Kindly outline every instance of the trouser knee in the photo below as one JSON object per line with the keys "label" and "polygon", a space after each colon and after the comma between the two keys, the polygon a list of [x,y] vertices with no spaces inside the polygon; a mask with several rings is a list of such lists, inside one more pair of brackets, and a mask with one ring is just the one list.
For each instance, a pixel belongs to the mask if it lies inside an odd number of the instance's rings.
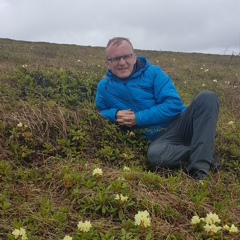
{"label": "trouser knee", "polygon": [[150,146],[147,153],[148,160],[148,164],[150,168],[163,167],[165,167],[166,166],[166,162],[161,154],[162,149],[159,146],[158,148],[154,147],[153,148],[150,144]]}
{"label": "trouser knee", "polygon": [[217,95],[213,92],[211,91],[207,91],[207,90],[202,92],[197,96],[197,100],[199,98],[208,103],[208,104],[215,103],[219,104],[219,99]]}

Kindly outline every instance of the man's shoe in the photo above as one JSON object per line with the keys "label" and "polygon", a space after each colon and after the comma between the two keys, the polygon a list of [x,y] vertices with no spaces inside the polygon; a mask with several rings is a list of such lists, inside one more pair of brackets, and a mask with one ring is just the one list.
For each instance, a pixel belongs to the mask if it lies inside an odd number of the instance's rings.
{"label": "man's shoe", "polygon": [[194,179],[197,180],[202,180],[206,179],[208,175],[203,171],[201,170],[192,170],[189,172],[189,176]]}
{"label": "man's shoe", "polygon": [[222,166],[219,160],[214,156],[212,163],[210,165],[210,169],[213,173],[217,173],[221,171],[222,167]]}

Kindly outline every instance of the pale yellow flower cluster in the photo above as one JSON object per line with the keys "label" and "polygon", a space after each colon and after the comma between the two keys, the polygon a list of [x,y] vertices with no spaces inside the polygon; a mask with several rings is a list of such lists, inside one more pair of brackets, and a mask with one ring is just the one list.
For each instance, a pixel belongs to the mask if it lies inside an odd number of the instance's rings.
{"label": "pale yellow flower cluster", "polygon": [[139,225],[143,228],[145,228],[151,225],[151,221],[148,211],[144,210],[146,211],[138,211],[138,212],[135,216],[135,225]]}
{"label": "pale yellow flower cluster", "polygon": [[133,137],[135,137],[135,133],[132,131],[127,131],[128,136]]}
{"label": "pale yellow flower cluster", "polygon": [[103,172],[101,168],[95,168],[92,173],[93,176],[99,177],[103,175]]}
{"label": "pale yellow flower cluster", "polygon": [[210,212],[210,214],[209,212],[204,220],[207,224],[211,224],[220,223],[221,221],[218,215],[215,213]]}
{"label": "pale yellow flower cluster", "polygon": [[191,224],[195,225],[196,224],[200,223],[201,220],[203,220],[203,218],[199,218],[199,216],[193,216],[191,220]]}
{"label": "pale yellow flower cluster", "polygon": [[238,233],[239,231],[237,227],[233,224],[229,227],[228,225],[224,225],[223,228],[231,233]]}
{"label": "pale yellow flower cluster", "polygon": [[123,194],[118,195],[120,194],[116,194],[115,200],[118,200],[123,203],[124,202],[128,200],[128,197],[126,196],[121,195]]}
{"label": "pale yellow flower cluster", "polygon": [[208,223],[204,226],[204,230],[209,233],[216,233],[220,230],[223,228],[221,226],[217,226],[214,224],[208,224]]}
{"label": "pale yellow flower cluster", "polygon": [[22,121],[21,123],[20,121],[17,125],[18,128],[22,128],[24,126],[25,128],[29,127],[27,125],[23,125]]}
{"label": "pale yellow flower cluster", "polygon": [[24,228],[20,227],[20,229],[16,229],[11,233],[13,234],[15,239],[27,240],[28,238],[26,235],[26,230]]}
{"label": "pale yellow flower cluster", "polygon": [[124,166],[123,169],[123,171],[130,171],[130,168],[126,166]]}
{"label": "pale yellow flower cluster", "polygon": [[219,226],[219,225],[221,221],[218,215],[214,213],[211,212],[207,214],[205,218],[199,218],[199,216],[193,216],[191,220],[191,224],[196,225],[194,224],[199,224],[201,221],[205,223],[206,223],[203,227],[205,231],[211,234],[216,233],[221,230],[224,229],[228,231],[230,232],[228,233],[237,233],[238,231],[238,229],[233,223],[230,228],[228,225],[224,225],[223,227]]}
{"label": "pale yellow flower cluster", "polygon": [[79,230],[83,232],[88,232],[92,226],[91,222],[89,221],[84,221],[86,222],[80,221],[79,221],[78,225],[77,225]]}
{"label": "pale yellow flower cluster", "polygon": [[226,124],[229,125],[233,125],[235,123],[232,121],[230,121]]}
{"label": "pale yellow flower cluster", "polygon": [[20,121],[17,125],[17,127],[21,128],[23,125]]}
{"label": "pale yellow flower cluster", "polygon": [[71,239],[73,238],[68,235],[67,235],[62,239],[65,240],[73,240]]}

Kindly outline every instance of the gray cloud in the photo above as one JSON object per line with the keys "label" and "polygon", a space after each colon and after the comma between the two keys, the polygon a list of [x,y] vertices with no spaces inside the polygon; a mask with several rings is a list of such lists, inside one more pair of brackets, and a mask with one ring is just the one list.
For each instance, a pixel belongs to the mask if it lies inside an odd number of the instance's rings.
{"label": "gray cloud", "polygon": [[238,55],[240,51],[240,0],[213,0],[209,1],[205,0],[195,2],[191,0],[150,0],[146,1],[140,0],[124,0],[120,1],[112,0],[71,0],[67,1],[59,0],[0,0],[0,13],[1,17],[0,34],[0,38],[9,38],[18,40],[35,41],[97,46],[105,46],[110,37],[121,36],[129,37],[132,41],[135,47],[139,49],[187,52],[193,52],[214,53],[221,54],[225,53]]}

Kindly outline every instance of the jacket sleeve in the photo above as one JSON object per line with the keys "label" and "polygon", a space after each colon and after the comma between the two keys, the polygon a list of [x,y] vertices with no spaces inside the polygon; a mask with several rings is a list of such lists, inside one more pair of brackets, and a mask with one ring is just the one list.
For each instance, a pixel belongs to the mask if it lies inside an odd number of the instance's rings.
{"label": "jacket sleeve", "polygon": [[156,68],[152,76],[153,80],[153,91],[155,100],[155,104],[151,107],[135,113],[136,117],[137,125],[141,127],[155,125],[163,125],[167,124],[182,112],[185,108],[179,95],[177,90],[174,85],[170,77],[163,72],[161,68],[155,67]]}
{"label": "jacket sleeve", "polygon": [[113,123],[116,123],[116,114],[119,109],[115,108],[111,108],[105,100],[107,96],[106,95],[105,97],[106,93],[104,86],[104,81],[103,81],[98,84],[96,96],[96,105],[98,109],[99,109],[101,114],[107,119]]}

